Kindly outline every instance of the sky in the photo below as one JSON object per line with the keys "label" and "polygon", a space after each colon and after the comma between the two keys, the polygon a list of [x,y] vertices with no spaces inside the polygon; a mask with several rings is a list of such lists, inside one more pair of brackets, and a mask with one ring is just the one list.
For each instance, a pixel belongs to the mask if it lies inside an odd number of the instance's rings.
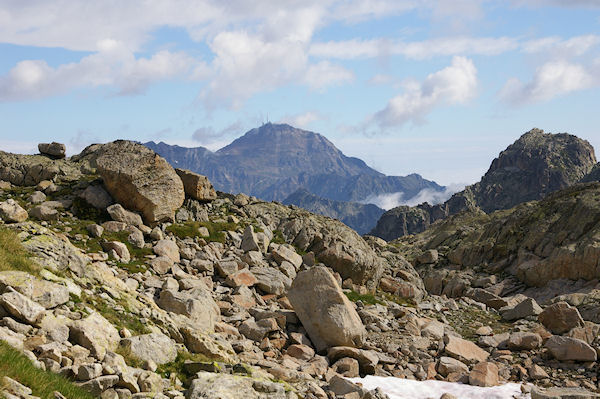
{"label": "sky", "polygon": [[600,0],[215,0],[27,0],[0,0],[0,149],[13,152],[34,153],[39,142],[60,141],[72,155],[91,143],[123,139],[162,141],[190,147],[203,146],[215,150],[265,122],[282,122],[323,134],[347,155],[361,158],[376,169],[391,176],[416,173],[445,185],[476,182],[500,152],[530,128],[575,134],[600,149]]}

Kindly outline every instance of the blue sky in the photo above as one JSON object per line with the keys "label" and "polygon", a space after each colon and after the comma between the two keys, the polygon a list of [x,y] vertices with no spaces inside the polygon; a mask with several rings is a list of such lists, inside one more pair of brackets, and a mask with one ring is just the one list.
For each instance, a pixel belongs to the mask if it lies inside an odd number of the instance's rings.
{"label": "blue sky", "polygon": [[0,149],[17,152],[34,152],[38,142],[55,140],[66,143],[70,153],[78,152],[87,144],[121,138],[217,148],[266,121],[284,122],[323,134],[348,155],[357,156],[385,174],[402,175],[415,172],[443,184],[476,182],[499,152],[532,127],[575,134],[600,147],[600,0],[349,0],[225,1],[107,0],[91,2],[84,0],[0,0]]}

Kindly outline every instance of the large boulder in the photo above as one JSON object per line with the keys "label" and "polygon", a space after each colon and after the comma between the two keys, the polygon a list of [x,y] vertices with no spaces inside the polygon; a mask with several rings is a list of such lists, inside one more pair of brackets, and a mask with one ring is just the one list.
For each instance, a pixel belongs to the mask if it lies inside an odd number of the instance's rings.
{"label": "large boulder", "polygon": [[191,198],[200,201],[211,201],[217,198],[216,192],[213,186],[207,177],[184,169],[174,169],[179,176],[184,186],[185,194]]}
{"label": "large boulder", "polygon": [[199,286],[193,289],[179,292],[170,290],[162,290],[157,303],[161,308],[169,312],[186,316],[198,325],[202,330],[213,331],[216,322],[220,312],[218,307],[212,297],[210,292],[205,288]]}
{"label": "large boulder", "polygon": [[266,398],[275,399],[284,399],[298,397],[293,393],[288,396],[284,385],[280,383],[250,378],[237,375],[231,375],[220,373],[202,372],[197,373],[189,388],[186,393],[186,399],[235,399],[239,398],[252,399],[262,399]]}
{"label": "large boulder", "polygon": [[543,312],[538,315],[538,317],[541,323],[554,334],[562,334],[567,332],[576,327],[583,327],[584,322],[577,308],[571,306],[565,302],[558,302],[546,307]]}
{"label": "large boulder", "polygon": [[12,199],[8,199],[8,200],[4,202],[0,202],[0,219],[4,220],[7,223],[17,223],[25,221],[28,217],[27,211],[20,206],[17,202]]}
{"label": "large boulder", "polygon": [[183,183],[173,168],[161,157],[143,145],[130,141],[119,140],[99,146],[90,146],[80,155],[80,159],[88,159],[91,165],[96,167],[99,174],[102,178],[105,186],[112,197],[126,208],[140,212],[147,223],[154,224],[164,221],[173,220],[175,210],[181,207],[185,198]]}
{"label": "large boulder", "polygon": [[555,335],[547,340],[545,346],[554,357],[559,360],[564,361],[572,360],[573,361],[592,362],[597,360],[597,354],[595,350],[584,341],[574,338],[562,336],[557,336]]}
{"label": "large boulder", "polygon": [[145,361],[153,361],[158,365],[174,361],[177,356],[177,348],[175,343],[168,337],[161,333],[151,333],[149,334],[135,336],[121,340],[121,344],[131,355],[140,360]]}
{"label": "large boulder", "polygon": [[318,351],[335,346],[343,346],[356,347],[362,345],[366,332],[363,324],[352,304],[343,293],[332,274],[324,267],[314,267],[298,274],[293,283],[288,295],[290,301],[302,324],[307,331],[313,343]]}
{"label": "large boulder", "polygon": [[48,156],[52,158],[57,159],[65,158],[66,154],[66,147],[64,144],[56,142],[50,143],[38,143],[38,149],[41,154]]}
{"label": "large boulder", "polygon": [[466,363],[472,363],[483,362],[489,357],[489,353],[482,349],[472,342],[461,338],[450,335],[445,335],[444,337],[445,351],[448,355]]}
{"label": "large boulder", "polygon": [[107,351],[114,351],[118,346],[120,339],[117,329],[99,313],[93,313],[83,319],[75,321],[70,325],[70,341],[80,345],[88,349],[99,359],[103,359]]}

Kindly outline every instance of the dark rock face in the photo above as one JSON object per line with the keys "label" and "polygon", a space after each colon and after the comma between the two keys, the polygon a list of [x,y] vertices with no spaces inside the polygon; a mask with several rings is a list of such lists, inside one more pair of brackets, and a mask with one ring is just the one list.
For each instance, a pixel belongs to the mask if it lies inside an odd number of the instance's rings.
{"label": "dark rock face", "polygon": [[312,194],[306,190],[300,189],[293,193],[282,202],[286,205],[295,205],[315,213],[334,218],[339,220],[355,230],[360,234],[365,234],[373,228],[380,217],[385,211],[373,204],[363,204],[351,202],[336,201],[322,198]]}
{"label": "dark rock face", "polygon": [[396,192],[403,192],[405,197],[409,198],[426,188],[441,190],[442,187],[415,174],[403,177],[386,176],[369,167],[360,159],[346,156],[323,136],[287,125],[267,123],[259,128],[253,129],[227,146],[213,153],[205,148],[186,148],[151,142],[144,144],[155,151],[176,167],[190,170],[207,176],[217,190],[232,193],[243,193],[256,196],[262,199],[281,201],[302,187],[320,197],[338,201],[360,201],[371,195]]}
{"label": "dark rock face", "polygon": [[600,182],[575,185],[551,194],[542,200],[524,203],[506,211],[489,214],[469,212],[451,216],[414,237],[407,237],[399,241],[417,243],[414,258],[425,250],[443,248],[440,264],[458,265],[464,268],[482,267],[486,272],[494,274],[504,271],[513,275],[528,286],[542,287],[552,280],[560,279],[579,280],[591,280],[600,278],[600,241]]}
{"label": "dark rock face", "polygon": [[395,208],[385,213],[378,222],[377,226],[369,234],[390,240],[404,235],[418,233],[422,231],[435,221],[465,211],[475,211],[479,209],[489,213],[498,210],[507,209],[524,202],[541,199],[553,192],[570,186],[580,181],[592,181],[600,179],[600,167],[594,168],[596,161],[593,147],[586,141],[565,133],[555,134],[545,133],[539,129],[532,129],[503,151],[492,163],[489,169],[479,182],[454,195],[442,205],[434,206],[424,204],[411,208],[403,207]]}

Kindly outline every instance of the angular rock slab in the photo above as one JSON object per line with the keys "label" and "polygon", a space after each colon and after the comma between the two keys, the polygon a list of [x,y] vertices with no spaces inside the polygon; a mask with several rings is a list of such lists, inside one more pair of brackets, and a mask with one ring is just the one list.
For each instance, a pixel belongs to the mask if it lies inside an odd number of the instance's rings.
{"label": "angular rock slab", "polygon": [[565,302],[558,302],[545,308],[543,312],[538,315],[539,321],[550,331],[555,334],[562,334],[567,332],[574,328],[584,326],[584,322],[577,308],[571,306]]}
{"label": "angular rock slab", "polygon": [[174,361],[177,356],[177,348],[175,343],[170,338],[163,334],[159,333],[151,333],[123,339],[121,341],[121,345],[135,357],[140,360],[145,361],[153,361],[158,365]]}
{"label": "angular rock slab", "polygon": [[581,388],[565,388],[553,387],[548,389],[544,389],[536,387],[532,389],[531,396],[532,399],[592,399],[599,398],[600,396]]}
{"label": "angular rock slab", "polygon": [[217,198],[216,192],[213,186],[207,177],[184,169],[179,169],[175,169],[184,186],[185,194],[193,199],[204,202],[211,201]]}
{"label": "angular rock slab", "polygon": [[444,336],[445,352],[449,355],[463,362],[468,363],[483,362],[489,357],[489,353],[482,349],[472,342],[464,339],[448,335]]}
{"label": "angular rock slab", "polygon": [[231,375],[218,373],[198,372],[196,378],[192,382],[186,394],[187,399],[262,399],[266,398],[273,399],[288,399],[283,384],[267,381],[262,381],[237,375]]}
{"label": "angular rock slab", "polygon": [[573,360],[574,361],[589,362],[597,360],[597,353],[592,347],[585,342],[579,339],[561,336],[553,336],[547,340],[545,346],[556,359],[563,361]]}
{"label": "angular rock slab", "polygon": [[332,274],[324,267],[314,267],[298,274],[292,284],[288,297],[293,307],[318,352],[333,346],[343,346],[356,347],[362,345],[365,339],[366,331],[360,318],[352,304],[343,293]]}
{"label": "angular rock slab", "polygon": [[129,141],[119,140],[101,146],[98,150],[99,155],[96,160],[97,170],[103,180],[104,184],[111,196],[126,208],[140,212],[149,224],[173,220],[175,210],[181,207],[185,198],[183,183],[175,171],[165,159],[143,145]]}
{"label": "angular rock slab", "polygon": [[116,328],[102,316],[98,313],[93,313],[84,319],[75,321],[70,325],[70,338],[71,342],[76,343],[88,349],[100,359],[103,359],[107,350],[114,351],[118,346],[120,339],[119,334]]}

